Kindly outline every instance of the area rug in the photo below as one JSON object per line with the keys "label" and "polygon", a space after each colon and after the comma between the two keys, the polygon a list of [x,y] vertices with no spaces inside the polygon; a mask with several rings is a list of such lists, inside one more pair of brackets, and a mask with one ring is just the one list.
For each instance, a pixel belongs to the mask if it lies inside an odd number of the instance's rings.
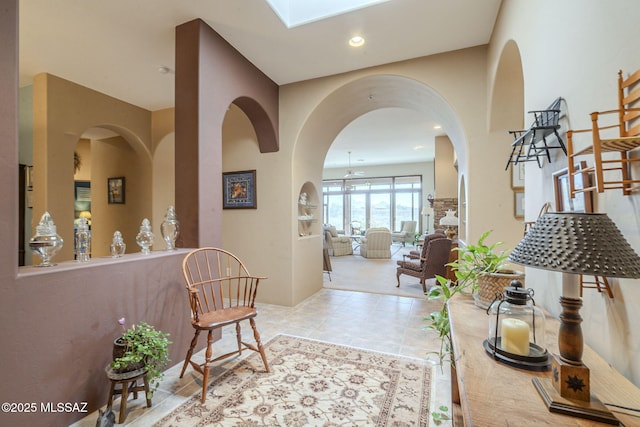
{"label": "area rug", "polygon": [[200,404],[200,394],[196,395],[154,425],[167,427],[196,426],[274,426],[291,427],[316,426],[428,426],[432,372],[432,365],[420,359],[408,358],[291,336],[278,335],[264,346],[272,372],[266,374],[258,353],[253,353],[211,382],[205,404]]}

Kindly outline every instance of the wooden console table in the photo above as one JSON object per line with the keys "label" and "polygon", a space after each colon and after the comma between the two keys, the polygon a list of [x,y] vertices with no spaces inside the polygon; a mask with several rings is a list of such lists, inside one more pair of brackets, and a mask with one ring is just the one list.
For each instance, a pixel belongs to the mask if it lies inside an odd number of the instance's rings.
{"label": "wooden console table", "polygon": [[[456,415],[455,401],[458,401],[463,425],[467,427],[504,426],[603,426],[607,424],[550,412],[532,383],[534,377],[551,377],[551,371],[537,372],[514,368],[494,360],[484,349],[482,344],[488,335],[488,316],[484,310],[475,306],[471,297],[458,294],[448,302],[456,370],[452,370],[452,398]],[[610,366],[606,361],[585,345],[583,361],[591,369],[591,391],[603,402],[640,410],[640,389]],[[556,319],[546,316],[546,337],[548,350],[557,354],[557,335],[559,323]],[[640,426],[640,414],[610,406],[608,407],[625,426]]]}

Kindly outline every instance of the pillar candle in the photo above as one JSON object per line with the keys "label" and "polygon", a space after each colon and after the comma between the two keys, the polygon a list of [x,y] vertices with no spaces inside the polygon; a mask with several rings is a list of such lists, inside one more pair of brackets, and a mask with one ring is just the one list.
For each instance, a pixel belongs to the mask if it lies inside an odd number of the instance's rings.
{"label": "pillar candle", "polygon": [[502,349],[510,353],[526,356],[529,356],[529,325],[525,322],[521,320],[513,318],[506,318],[501,321],[502,328],[501,345]]}

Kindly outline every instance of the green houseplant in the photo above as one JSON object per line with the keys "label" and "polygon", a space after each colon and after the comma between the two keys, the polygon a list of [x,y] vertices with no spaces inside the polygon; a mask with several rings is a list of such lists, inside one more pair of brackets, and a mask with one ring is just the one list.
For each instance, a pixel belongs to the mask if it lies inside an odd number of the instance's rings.
{"label": "green houseplant", "polygon": [[460,252],[457,260],[448,264],[454,272],[457,282],[454,286],[447,278],[436,276],[437,284],[430,289],[428,296],[429,300],[442,300],[442,305],[439,310],[432,313],[425,319],[429,322],[427,328],[436,332],[441,340],[440,352],[436,352],[441,365],[447,360],[451,361],[451,345],[450,328],[447,307],[447,303],[455,294],[460,293],[473,294],[477,289],[478,281],[482,276],[504,270],[508,254],[506,250],[496,250],[503,242],[497,242],[488,246],[485,242],[492,230],[483,233],[476,244],[452,249]]}
{"label": "green houseplant", "polygon": [[[476,244],[455,248],[459,253],[458,259],[448,264],[456,276],[456,285],[446,278],[441,276],[436,276],[437,284],[430,289],[428,296],[429,300],[441,300],[442,304],[439,310],[431,313],[425,318],[428,322],[427,328],[437,333],[441,341],[439,352],[433,352],[438,356],[440,367],[444,366],[445,361],[449,361],[451,370],[455,372],[455,364],[452,355],[452,344],[450,332],[450,326],[447,303],[456,293],[472,294],[476,292],[478,287],[478,280],[483,276],[504,270],[508,255],[505,250],[498,251],[497,247],[503,244],[499,242],[489,245],[485,244],[485,240],[491,232],[490,230],[483,233]],[[447,407],[442,406],[431,414],[435,425],[439,425],[443,422],[451,419]],[[452,385],[452,395],[458,394],[454,391],[457,386],[454,381]]]}
{"label": "green houseplant", "polygon": [[[123,334],[114,341],[114,355],[111,367],[118,372],[125,372],[138,369],[145,369],[148,373],[148,378],[150,386],[150,398],[157,388],[164,375],[162,369],[167,365],[169,361],[168,345],[172,343],[168,339],[169,334],[157,330],[152,326],[144,322],[139,322],[138,324],[132,325],[129,329],[125,329]],[[119,320],[124,330],[124,325],[125,319],[123,318]]]}

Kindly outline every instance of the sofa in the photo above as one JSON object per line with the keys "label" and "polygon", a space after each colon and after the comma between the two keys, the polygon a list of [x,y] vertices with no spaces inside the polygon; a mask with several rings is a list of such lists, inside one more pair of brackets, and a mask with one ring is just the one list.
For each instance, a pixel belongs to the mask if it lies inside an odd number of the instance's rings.
{"label": "sofa", "polygon": [[353,255],[353,249],[352,242],[351,238],[339,234],[339,233],[335,226],[325,225],[324,227],[325,245],[328,250],[330,255],[335,256]]}
{"label": "sofa", "polygon": [[366,258],[376,258],[387,259],[391,258],[391,252],[390,248],[392,243],[391,233],[389,229],[384,227],[380,227],[376,228],[371,228],[367,229],[364,236],[360,240],[360,255]]}

